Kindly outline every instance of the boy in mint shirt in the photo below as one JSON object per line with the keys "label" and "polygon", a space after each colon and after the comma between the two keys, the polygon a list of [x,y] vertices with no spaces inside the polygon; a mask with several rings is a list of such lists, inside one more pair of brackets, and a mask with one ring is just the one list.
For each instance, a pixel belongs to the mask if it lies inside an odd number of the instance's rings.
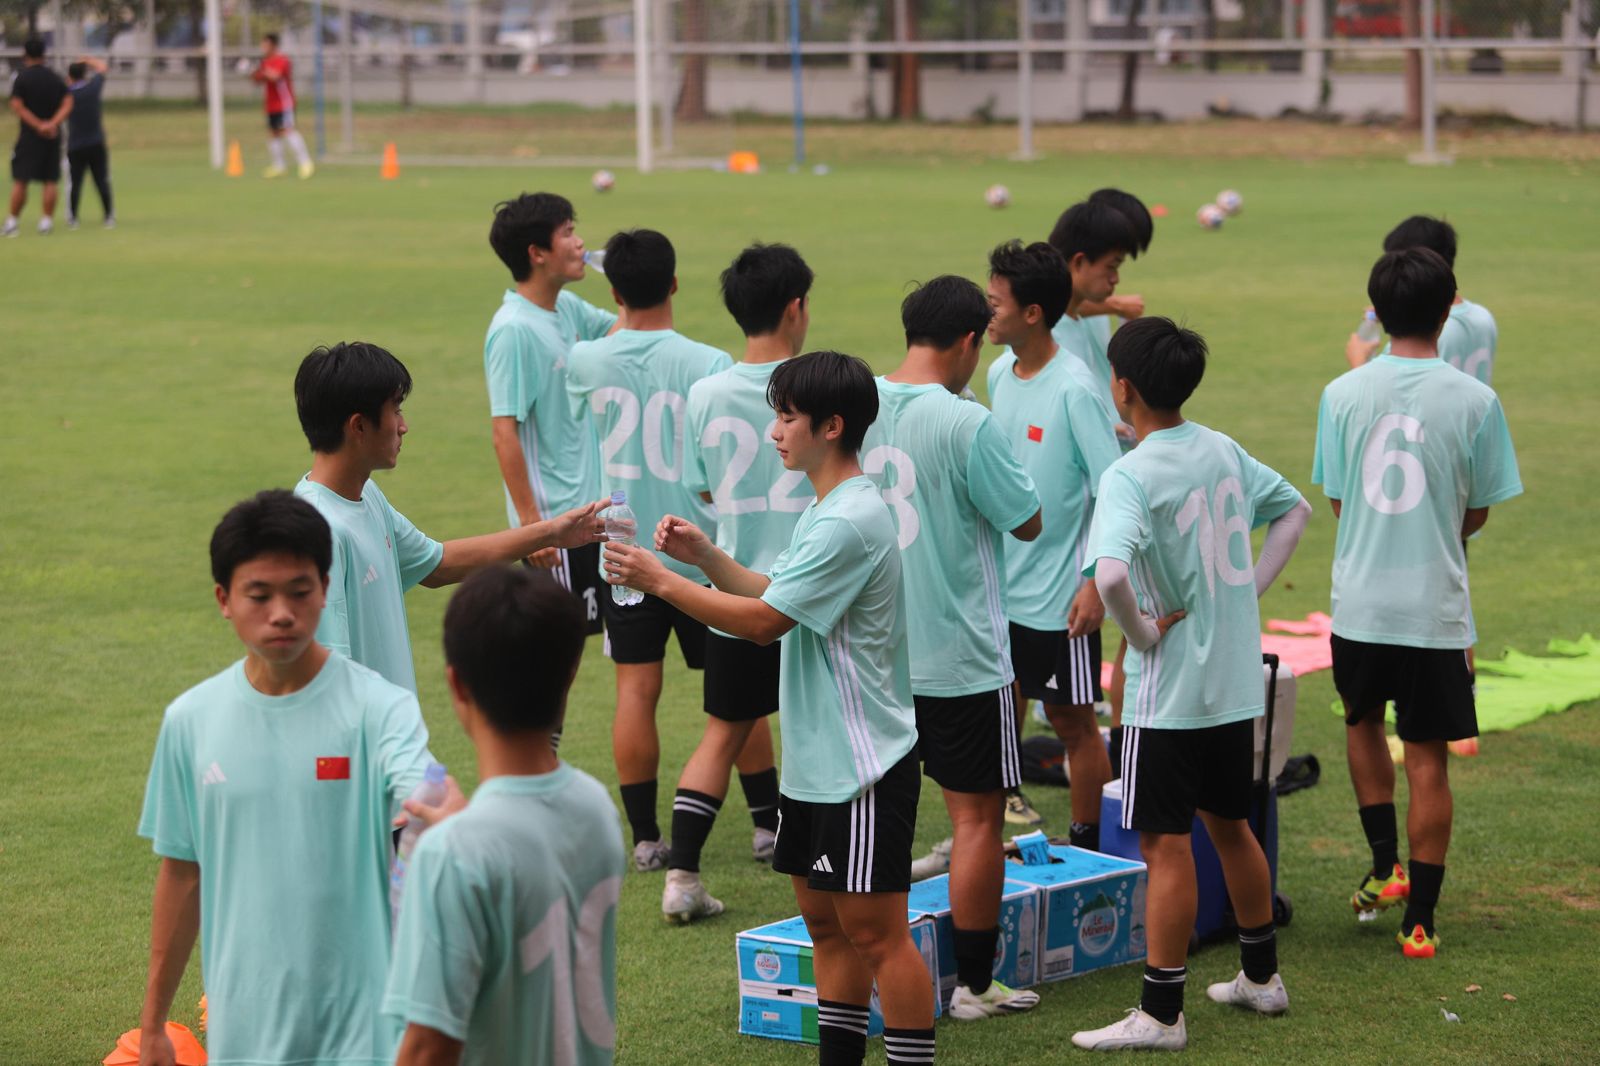
{"label": "boy in mint shirt", "polygon": [[[1447,742],[1478,735],[1468,652],[1475,640],[1464,539],[1485,525],[1489,507],[1521,494],[1522,486],[1505,416],[1494,390],[1439,360],[1437,339],[1456,292],[1456,278],[1445,260],[1429,249],[1414,248],[1385,254],[1371,271],[1367,293],[1392,342],[1390,351],[1340,377],[1323,391],[1312,480],[1323,485],[1339,521],[1332,575],[1333,678],[1345,706],[1350,771],[1373,863],[1351,899],[1356,915],[1407,903],[1398,938],[1406,957],[1432,958],[1440,941],[1433,923],[1453,817]],[[1385,739],[1384,708],[1393,701],[1409,787],[1409,871],[1399,863],[1393,765]]]}
{"label": "boy in mint shirt", "polygon": [[[1084,562],[1113,618],[1129,640],[1122,765],[1123,828],[1137,830],[1148,871],[1147,913],[1148,949],[1140,1007],[1112,1026],[1074,1034],[1072,1043],[1087,1050],[1180,1049],[1187,1045],[1183,1005],[1186,956],[1198,906],[1190,828],[1198,812],[1219,855],[1239,928],[1242,969],[1233,980],[1208,987],[1209,998],[1271,1015],[1287,1010],[1288,998],[1277,968],[1270,870],[1249,823],[1255,719],[1264,713],[1258,598],[1282,571],[1311,511],[1295,487],[1221,434],[1184,419],[1181,409],[1203,376],[1207,348],[1199,335],[1158,316],[1126,324],[1112,338],[1113,390],[1120,414],[1137,432],[1139,445],[1103,475]],[[1250,530],[1270,521],[1260,559],[1252,561]]]}
{"label": "boy in mint shirt", "polygon": [[617,811],[603,785],[557,758],[552,744],[585,643],[581,608],[547,573],[496,566],[470,576],[453,596],[443,621],[446,674],[454,710],[476,751],[480,783],[465,809],[435,824],[420,838],[409,865],[382,1011],[404,1027],[397,1066],[459,1063],[468,1066],[605,1066],[614,1060],[616,1005],[616,911],[626,861]]}
{"label": "boy in mint shirt", "polygon": [[712,627],[763,645],[783,638],[779,716],[785,744],[774,869],[789,876],[813,943],[818,996],[819,1061],[827,1066],[857,1065],[864,1059],[869,999],[876,982],[889,1064],[934,1062],[933,993],[909,930],[906,909],[919,783],[901,562],[894,519],[877,488],[863,473],[857,456],[865,433],[879,411],[877,389],[864,361],[836,352],[814,352],[785,361],[773,372],[767,396],[777,418],[771,435],[786,468],[805,472],[818,498],[800,517],[789,546],[763,575],[739,565],[690,522],[669,514],[654,531],[657,549],[704,572],[717,587],[707,588],[668,569],[645,547],[606,544],[607,579],[660,597]]}
{"label": "boy in mint shirt", "polygon": [[994,417],[980,404],[959,398],[975,370],[992,311],[983,290],[964,277],[936,277],[907,296],[900,309],[908,348],[901,366],[878,381],[879,413],[864,443],[862,469],[877,479],[896,522],[905,580],[912,683],[923,772],[941,786],[954,830],[949,849],[950,889],[957,982],[949,1010],[959,1020],[975,1020],[1029,1010],[1039,1003],[1037,993],[1009,988],[992,979],[1005,863],[1001,842],[1007,789],[1020,785],[1021,776],[1006,605],[1004,533],[1026,542],[1040,536],[1039,496]]}
{"label": "boy in mint shirt", "polygon": [[1051,329],[1057,343],[1088,367],[1098,385],[1097,394],[1122,439],[1132,441],[1131,429],[1118,420],[1111,387],[1112,374],[1107,352],[1110,335],[1109,320],[1093,312],[1113,298],[1124,260],[1139,254],[1141,234],[1129,217],[1104,199],[1092,199],[1068,208],[1058,219],[1047,240],[1065,259],[1071,280],[1065,311]]}
{"label": "boy in mint shirt", "polygon": [[[514,278],[491,321],[483,348],[490,407],[493,445],[504,489],[509,526],[516,529],[586,504],[599,496],[598,448],[591,421],[571,414],[565,388],[568,357],[573,343],[601,338],[615,326],[617,315],[593,306],[566,288],[586,276],[584,241],[576,234],[574,206],[565,197],[541,191],[498,204],[488,241]],[[606,591],[598,574],[598,545],[567,549],[547,548],[529,557],[529,564],[551,570],[583,603],[589,633],[601,631],[599,596]]]}
{"label": "boy in mint shirt", "polygon": [[141,1017],[141,1062],[153,1066],[175,1062],[164,1024],[198,934],[209,1013],[208,1060],[218,1065],[385,1066],[394,1058],[394,1036],[379,1014],[379,994],[389,959],[390,929],[387,887],[391,819],[428,764],[427,733],[414,695],[317,642],[333,550],[329,527],[312,505],[282,490],[261,493],[231,509],[214,530],[210,550],[216,600],[247,652],[243,659],[171,703],[162,719],[138,830],[162,857],[154,897],[149,975]]}
{"label": "boy in mint shirt", "polygon": [[[666,513],[687,515],[710,529],[715,521],[712,511],[684,481],[686,402],[692,384],[733,365],[726,352],[688,339],[673,329],[672,297],[677,289],[675,248],[662,233],[641,229],[615,234],[606,245],[606,273],[627,325],[606,338],[573,346],[567,378],[568,400],[573,417],[592,419],[599,440],[602,486],[604,492],[624,491],[644,537]],[[667,867],[671,850],[656,819],[660,746],[655,716],[664,677],[663,663],[669,637],[675,633],[688,667],[703,668],[706,630],[701,623],[656,598],[623,608],[604,590],[600,596],[606,631],[606,648],[615,665],[617,697],[612,743],[624,809],[633,834],[635,870],[650,871]],[[672,561],[668,564],[681,574],[701,579],[693,567]]]}

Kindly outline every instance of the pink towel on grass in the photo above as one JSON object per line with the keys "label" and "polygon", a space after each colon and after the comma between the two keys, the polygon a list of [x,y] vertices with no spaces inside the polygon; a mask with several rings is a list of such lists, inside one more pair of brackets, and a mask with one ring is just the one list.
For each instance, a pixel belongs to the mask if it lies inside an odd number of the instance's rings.
{"label": "pink towel on grass", "polygon": [[[1323,612],[1313,612],[1303,620],[1268,619],[1267,626],[1268,632],[1262,635],[1262,652],[1277,654],[1282,665],[1291,669],[1296,677],[1331,668],[1332,660],[1330,637],[1332,632],[1331,617]],[[1102,664],[1101,681],[1103,689],[1111,685],[1113,663],[1109,659]]]}

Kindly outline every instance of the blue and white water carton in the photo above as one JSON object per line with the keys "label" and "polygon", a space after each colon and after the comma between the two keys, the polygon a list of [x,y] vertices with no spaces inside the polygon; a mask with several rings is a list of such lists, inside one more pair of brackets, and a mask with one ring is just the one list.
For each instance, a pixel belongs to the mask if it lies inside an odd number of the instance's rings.
{"label": "blue and white water carton", "polygon": [[[740,1034],[818,1044],[817,1000],[812,941],[802,917],[798,916],[739,933],[736,940],[740,991]],[[937,985],[938,946],[935,921],[914,911],[909,914],[911,934],[928,969],[930,985],[934,990],[935,1015],[941,1014]],[[883,1022],[875,990],[869,1006],[868,1036],[882,1035]]]}
{"label": "blue and white water carton", "polygon": [[[1013,988],[1027,988],[1037,983],[1038,934],[1040,910],[1038,893],[1034,885],[1008,880],[1003,887],[999,921],[1000,931],[992,974],[994,979]],[[938,985],[942,1002],[948,1004],[957,982],[948,874],[912,883],[908,896],[908,909],[933,919],[936,924],[938,955]]]}
{"label": "blue and white water carton", "polygon": [[1101,968],[1141,960],[1146,956],[1145,907],[1147,872],[1143,863],[1069,846],[1051,845],[1051,864],[1026,866],[1008,862],[1006,869],[1007,882],[1023,882],[1035,887],[1039,893],[1040,922],[1038,936],[1039,981],[1048,982],[1061,980]]}

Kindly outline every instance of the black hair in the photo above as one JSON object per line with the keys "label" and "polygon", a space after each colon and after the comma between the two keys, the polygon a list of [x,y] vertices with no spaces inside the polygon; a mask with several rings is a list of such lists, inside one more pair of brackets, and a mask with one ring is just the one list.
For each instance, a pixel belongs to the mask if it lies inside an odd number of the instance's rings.
{"label": "black hair", "polygon": [[1059,217],[1048,238],[1048,243],[1056,248],[1069,264],[1077,253],[1083,253],[1090,262],[1097,261],[1109,253],[1120,252],[1132,257],[1140,248],[1140,238],[1134,223],[1119,209],[1102,200],[1090,200],[1071,206]]}
{"label": "black hair", "polygon": [[1157,411],[1177,411],[1191,396],[1203,377],[1208,349],[1201,335],[1161,316],[1148,316],[1125,323],[1113,333],[1108,349],[1108,357],[1115,375],[1130,382],[1146,406]]}
{"label": "black hair", "polygon": [[1370,272],[1367,290],[1378,318],[1391,338],[1431,338],[1436,334],[1455,297],[1457,284],[1451,267],[1438,253],[1429,248],[1412,247],[1384,253]]}
{"label": "black hair", "polygon": [[344,442],[344,425],[352,414],[360,414],[375,424],[381,421],[382,410],[387,401],[403,402],[412,388],[412,379],[403,363],[382,347],[364,342],[346,342],[316,348],[304,358],[295,377],[294,390],[299,420],[312,450],[324,453],[337,452]]}
{"label": "black hair", "polygon": [[758,242],[743,250],[721,274],[720,281],[724,304],[745,335],[751,337],[773,333],[777,328],[790,301],[807,297],[814,278],[813,272],[794,248],[784,244],[764,244]]}
{"label": "black hair", "polygon": [[839,444],[844,451],[853,453],[859,450],[867,430],[877,417],[879,409],[877,386],[870,368],[861,359],[835,351],[823,350],[807,353],[779,364],[772,373],[767,390],[768,404],[778,413],[803,414],[809,418],[814,432],[823,422],[838,414],[843,419],[844,427]]}
{"label": "black hair", "polygon": [[217,584],[227,589],[237,568],[264,555],[280,553],[314,562],[320,578],[326,579],[331,571],[332,539],[328,523],[312,504],[286,490],[274,489],[263,491],[231,508],[215,528],[210,541],[210,559],[212,575]]}
{"label": "black hair", "polygon": [[941,275],[913,290],[902,302],[901,315],[907,345],[926,344],[941,350],[948,349],[970,334],[983,335],[994,313],[983,290],[969,279],[953,275]]}
{"label": "black hair", "polygon": [[443,620],[444,658],[493,729],[502,736],[549,731],[559,726],[585,641],[585,627],[579,602],[547,571],[523,567],[491,566],[469,576],[451,598]]}
{"label": "black hair", "polygon": [[1039,241],[1025,246],[1018,240],[1012,240],[998,246],[989,254],[989,276],[1005,278],[1020,309],[1035,305],[1040,306],[1045,327],[1052,330],[1067,309],[1071,294],[1071,277],[1066,257],[1051,244]]}
{"label": "black hair", "polygon": [[278,34],[274,32],[270,32],[262,34],[262,39],[269,41],[276,49],[280,44],[280,38]]}
{"label": "black hair", "polygon": [[1453,226],[1445,220],[1423,215],[1414,215],[1404,220],[1386,235],[1382,246],[1386,253],[1411,248],[1426,248],[1435,252],[1453,269],[1457,251],[1457,236]]}
{"label": "black hair", "polygon": [[540,192],[520,194],[516,199],[497,203],[489,237],[490,244],[518,283],[531,277],[532,266],[528,250],[531,245],[547,250],[551,248],[555,231],[568,222],[577,220],[571,201],[557,194]]}
{"label": "black hair", "polygon": [[44,57],[46,50],[45,41],[39,37],[29,37],[24,44],[24,55],[28,58],[39,59]]}
{"label": "black hair", "polygon": [[83,79],[88,70],[87,64],[83,62],[74,62],[69,65],[68,70],[68,74],[70,79],[75,81]]}
{"label": "black hair", "polygon": [[624,305],[632,309],[647,309],[661,306],[671,294],[676,268],[675,250],[666,236],[657,231],[645,229],[616,232],[606,243],[605,277]]}
{"label": "black hair", "polygon": [[1148,250],[1153,238],[1153,218],[1141,199],[1126,191],[1112,187],[1097,189],[1089,195],[1088,201],[1106,204],[1122,213],[1133,226],[1139,245],[1129,253],[1133,258]]}

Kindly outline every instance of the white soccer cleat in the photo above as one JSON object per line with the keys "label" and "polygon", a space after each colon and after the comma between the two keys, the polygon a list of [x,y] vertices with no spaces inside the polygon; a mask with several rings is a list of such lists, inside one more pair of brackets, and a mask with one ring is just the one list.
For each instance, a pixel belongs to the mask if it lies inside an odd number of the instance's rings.
{"label": "white soccer cleat", "polygon": [[18,236],[19,230],[19,226],[16,218],[6,218],[0,229],[0,236],[7,238],[12,238]]}
{"label": "white soccer cleat", "polygon": [[652,841],[639,841],[633,849],[633,866],[636,872],[649,872],[666,869],[670,855],[670,845],[667,841],[659,839]]}
{"label": "white soccer cleat", "polygon": [[1123,1020],[1101,1029],[1073,1033],[1072,1043],[1083,1050],[1108,1051],[1135,1049],[1179,1051],[1186,1047],[1186,1028],[1182,1013],[1173,1025],[1164,1025],[1141,1009],[1135,1008],[1129,1010]]}
{"label": "white soccer cleat", "polygon": [[1285,1012],[1289,1005],[1287,993],[1279,974],[1275,974],[1264,984],[1253,983],[1241,970],[1232,981],[1212,984],[1207,987],[1207,995],[1214,1002],[1239,1006],[1266,1015],[1277,1015]]}
{"label": "white soccer cleat", "polygon": [[758,862],[770,865],[773,860],[775,853],[776,832],[760,827],[756,827],[753,832],[751,848],[753,859]]}
{"label": "white soccer cleat", "polygon": [[953,845],[953,838],[947,838],[935,844],[929,854],[914,860],[911,866],[911,879],[916,882],[948,872],[950,868],[950,858]]}
{"label": "white soccer cleat", "polygon": [[299,163],[297,169],[298,177],[302,180],[311,178],[315,172],[314,164],[308,160],[304,162]]}
{"label": "white soccer cleat", "polygon": [[41,218],[37,225],[37,232],[41,235],[48,235],[52,233],[54,228],[53,221],[50,217],[46,216]]}
{"label": "white soccer cleat", "polygon": [[697,872],[679,870],[668,870],[662,900],[663,918],[670,923],[684,925],[699,919],[723,914],[725,907],[723,903],[710,895],[701,881]]}
{"label": "white soccer cleat", "polygon": [[1034,1008],[1040,1001],[1038,994],[1032,991],[1011,989],[997,981],[991,981],[989,987],[981,994],[971,992],[967,986],[958,984],[952,996],[949,1008],[950,1014],[957,1019],[967,1021],[1025,1012]]}

